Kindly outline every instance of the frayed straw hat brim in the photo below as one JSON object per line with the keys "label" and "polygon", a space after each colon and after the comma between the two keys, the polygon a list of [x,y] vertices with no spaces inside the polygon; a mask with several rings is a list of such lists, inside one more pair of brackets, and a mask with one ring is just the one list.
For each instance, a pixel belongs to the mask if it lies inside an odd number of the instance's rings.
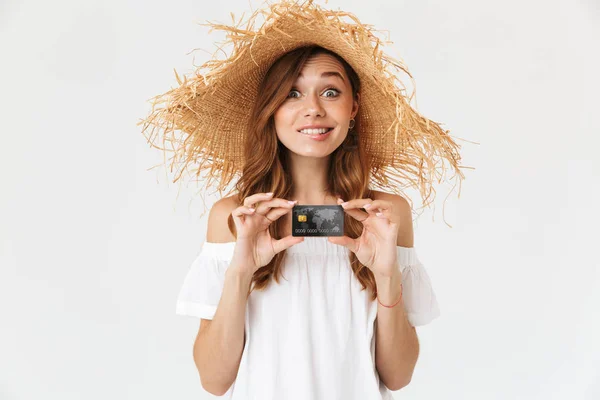
{"label": "frayed straw hat brim", "polygon": [[[152,112],[137,125],[143,124],[143,132],[154,147],[172,152],[171,169],[176,166],[177,171],[174,181],[191,168],[197,177],[207,170],[208,185],[215,179],[218,183],[218,190],[225,188],[240,171],[243,164],[243,148],[251,110],[258,92],[259,84],[272,64],[285,53],[302,46],[315,44],[333,51],[345,59],[357,73],[361,81],[361,98],[358,115],[360,129],[359,139],[371,161],[374,186],[400,194],[403,188],[411,187],[419,191],[425,207],[433,200],[435,190],[432,185],[445,179],[447,166],[455,172],[453,178],[463,179],[460,163],[459,146],[439,124],[423,116],[410,106],[411,99],[405,94],[406,90],[398,75],[404,73],[412,77],[403,63],[388,56],[383,52],[384,42],[375,35],[377,31],[362,23],[352,13],[323,9],[309,0],[302,2],[284,0],[253,12],[242,28],[243,21],[229,25],[209,23],[210,28],[227,32],[227,40],[222,44],[234,46],[231,54],[224,59],[213,58],[200,66],[192,77],[181,78],[175,71],[178,87],[151,99]],[[255,29],[254,25],[259,15],[264,17],[263,25]],[[170,148],[164,147],[169,142]]]}

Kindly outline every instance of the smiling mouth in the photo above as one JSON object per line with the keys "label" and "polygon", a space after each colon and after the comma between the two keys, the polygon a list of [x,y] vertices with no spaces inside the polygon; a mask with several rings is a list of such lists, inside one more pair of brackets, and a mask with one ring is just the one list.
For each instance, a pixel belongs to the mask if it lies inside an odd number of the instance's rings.
{"label": "smiling mouth", "polygon": [[300,133],[306,135],[322,135],[326,134],[330,132],[335,128],[332,127],[330,128],[328,128],[327,131],[326,131],[322,133],[304,133],[300,131],[297,131]]}

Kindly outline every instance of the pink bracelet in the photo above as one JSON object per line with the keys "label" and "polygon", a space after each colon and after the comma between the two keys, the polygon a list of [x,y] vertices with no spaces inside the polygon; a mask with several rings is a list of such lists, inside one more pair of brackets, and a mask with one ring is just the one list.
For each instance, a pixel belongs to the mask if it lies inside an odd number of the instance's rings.
{"label": "pink bracelet", "polygon": [[377,298],[377,299],[379,303],[380,304],[385,307],[390,308],[394,307],[395,306],[401,301],[402,297],[402,282],[401,284],[401,293],[400,297],[396,303],[390,306],[387,306],[383,304],[379,301],[379,298]]}

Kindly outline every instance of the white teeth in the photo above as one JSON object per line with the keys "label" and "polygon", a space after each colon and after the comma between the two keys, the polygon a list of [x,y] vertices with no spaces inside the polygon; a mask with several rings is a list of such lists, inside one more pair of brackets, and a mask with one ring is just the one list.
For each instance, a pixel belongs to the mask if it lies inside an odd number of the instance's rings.
{"label": "white teeth", "polygon": [[301,133],[306,134],[323,134],[329,131],[332,128],[324,128],[320,129],[305,129],[300,131]]}

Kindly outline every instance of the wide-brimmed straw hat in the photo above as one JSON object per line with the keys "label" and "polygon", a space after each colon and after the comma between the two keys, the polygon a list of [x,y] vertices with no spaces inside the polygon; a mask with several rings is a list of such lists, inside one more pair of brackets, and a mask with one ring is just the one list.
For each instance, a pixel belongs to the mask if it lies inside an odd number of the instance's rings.
{"label": "wide-brimmed straw hat", "polygon": [[[423,116],[410,105],[414,92],[409,98],[397,73],[405,73],[413,80],[406,66],[383,52],[384,43],[392,43],[379,39],[370,25],[363,24],[350,12],[323,9],[309,0],[303,2],[284,0],[253,12],[247,21],[235,23],[235,15],[231,14],[233,25],[202,24],[227,33],[227,38],[221,47],[232,45],[234,50],[225,59],[216,59],[219,53],[196,69],[194,75],[181,77],[174,71],[179,86],[151,99],[153,111],[137,125],[143,124],[143,132],[152,146],[174,154],[170,159],[171,171],[176,170],[175,183],[186,170],[205,180],[208,186],[215,179],[221,192],[241,170],[244,163],[245,136],[250,123],[250,111],[258,93],[259,84],[274,61],[291,50],[308,45],[317,45],[337,53],[356,71],[361,82],[361,96],[357,117],[360,129],[358,137],[370,160],[373,183],[370,188],[379,187],[385,191],[401,194],[404,188],[413,188],[420,192],[424,207],[433,201],[435,190],[432,184],[442,182],[447,175],[445,171],[448,165],[459,182],[465,178],[460,170],[460,147],[441,125]],[[265,19],[260,27],[254,28],[255,20],[262,15]],[[202,177],[203,170],[209,173]]]}

